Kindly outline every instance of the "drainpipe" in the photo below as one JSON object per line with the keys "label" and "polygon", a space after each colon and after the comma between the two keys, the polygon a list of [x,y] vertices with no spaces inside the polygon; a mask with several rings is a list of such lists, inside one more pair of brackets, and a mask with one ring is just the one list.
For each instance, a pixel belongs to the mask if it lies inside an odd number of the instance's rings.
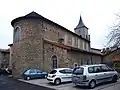
{"label": "drainpipe", "polygon": [[42,60],[41,64],[42,68],[41,66],[42,70],[44,70],[44,31],[43,20],[42,22],[42,28],[41,35],[41,39],[42,45],[41,43],[42,47],[41,45],[42,53]]}

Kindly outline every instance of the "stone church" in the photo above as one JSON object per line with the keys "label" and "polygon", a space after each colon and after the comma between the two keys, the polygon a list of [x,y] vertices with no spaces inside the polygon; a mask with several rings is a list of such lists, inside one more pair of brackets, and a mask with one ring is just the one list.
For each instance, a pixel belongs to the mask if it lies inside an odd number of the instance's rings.
{"label": "stone church", "polygon": [[91,48],[91,45],[90,36],[88,33],[88,29],[85,25],[82,20],[82,18],[80,15],[80,19],[78,25],[74,28],[74,32],[44,17],[35,12],[32,12],[24,16],[16,18],[17,19],[12,20],[11,24],[13,27],[13,43],[8,45],[10,46],[10,68],[12,68],[14,77],[18,77],[22,74],[25,69],[30,68],[38,68],[42,70],[42,71],[46,71],[50,72],[53,68],[68,67],[73,68],[80,65],[89,64],[93,64],[102,63],[102,55],[99,49]]}

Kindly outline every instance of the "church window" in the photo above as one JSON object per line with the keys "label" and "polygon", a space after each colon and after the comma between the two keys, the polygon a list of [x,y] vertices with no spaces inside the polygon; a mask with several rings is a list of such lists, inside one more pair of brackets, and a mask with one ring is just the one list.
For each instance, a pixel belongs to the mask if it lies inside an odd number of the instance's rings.
{"label": "church window", "polygon": [[74,63],[74,67],[78,67],[78,63]]}
{"label": "church window", "polygon": [[75,41],[76,47],[78,47],[78,38],[76,36]]}
{"label": "church window", "polygon": [[58,56],[54,55],[52,57],[52,67],[53,69],[57,68],[57,57]]}
{"label": "church window", "polygon": [[20,40],[20,31],[21,31],[20,27],[16,27],[14,31],[13,42],[19,42]]}

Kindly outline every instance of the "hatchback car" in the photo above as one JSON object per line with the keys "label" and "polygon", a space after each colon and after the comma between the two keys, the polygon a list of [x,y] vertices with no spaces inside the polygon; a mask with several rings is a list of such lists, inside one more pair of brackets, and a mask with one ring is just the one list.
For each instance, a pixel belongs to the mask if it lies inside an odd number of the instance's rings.
{"label": "hatchback car", "polygon": [[69,68],[58,68],[53,70],[49,73],[51,74],[48,74],[47,80],[50,82],[58,85],[59,84],[62,82],[67,82],[72,81],[71,76],[72,78],[72,73],[73,69]]}
{"label": "hatchback car", "polygon": [[49,75],[48,74],[47,72],[43,72],[38,69],[34,68],[30,68],[32,69],[28,69],[23,72],[23,75],[24,79],[29,80],[35,78],[45,78]]}
{"label": "hatchback car", "polygon": [[76,67],[73,71],[72,78],[72,82],[76,85],[85,86],[89,86],[90,88],[94,88],[96,85],[97,84],[110,81],[115,82],[116,82],[118,78],[118,74],[115,70],[108,66],[104,64],[98,64],[94,65],[86,65],[78,67]]}

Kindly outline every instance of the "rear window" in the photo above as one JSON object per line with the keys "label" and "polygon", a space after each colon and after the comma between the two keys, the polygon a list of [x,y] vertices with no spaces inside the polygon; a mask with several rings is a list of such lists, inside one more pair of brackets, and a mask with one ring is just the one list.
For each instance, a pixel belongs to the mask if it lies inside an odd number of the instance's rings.
{"label": "rear window", "polygon": [[58,71],[54,70],[53,70],[49,73],[52,74],[54,74]]}
{"label": "rear window", "polygon": [[73,70],[73,74],[82,75],[84,70],[83,68],[79,67],[80,68],[76,68]]}

